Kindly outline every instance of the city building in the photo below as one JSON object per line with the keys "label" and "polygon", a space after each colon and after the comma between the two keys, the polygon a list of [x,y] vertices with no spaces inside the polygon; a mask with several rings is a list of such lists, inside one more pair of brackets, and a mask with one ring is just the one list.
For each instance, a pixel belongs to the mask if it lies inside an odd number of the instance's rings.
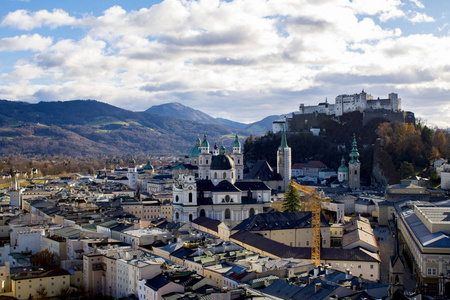
{"label": "city building", "polygon": [[[243,155],[241,151],[241,146],[236,135],[231,154],[227,154],[224,145],[218,149],[217,145],[210,152],[208,139],[205,134],[203,142],[199,143],[199,138],[195,146],[190,152],[188,161],[198,165],[198,178],[189,168],[179,169],[179,174],[173,184],[173,217],[174,221],[189,222],[202,216],[223,221],[241,221],[253,215],[263,212],[265,207],[270,207],[271,190],[263,181],[243,179]],[[282,168],[285,176],[290,176],[290,155],[283,160],[283,165],[289,160],[289,164]],[[286,145],[286,140],[284,135],[284,145]]]}

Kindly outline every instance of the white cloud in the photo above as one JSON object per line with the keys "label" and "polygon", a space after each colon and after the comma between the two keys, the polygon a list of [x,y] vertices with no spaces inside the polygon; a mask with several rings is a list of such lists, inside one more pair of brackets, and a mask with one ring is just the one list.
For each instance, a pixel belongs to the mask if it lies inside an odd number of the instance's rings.
{"label": "white cloud", "polygon": [[410,0],[410,2],[414,3],[418,8],[422,8],[422,9],[426,7],[418,0]]}
{"label": "white cloud", "polygon": [[18,29],[25,30],[30,30],[44,26],[50,26],[51,28],[55,28],[59,26],[70,25],[74,24],[76,19],[63,10],[59,9],[55,9],[51,12],[46,10],[42,10],[35,12],[30,12],[26,10],[17,10],[13,12],[8,13],[3,19],[1,25],[4,26],[10,26]]}
{"label": "white cloud", "polygon": [[399,93],[406,108],[409,102],[402,92],[411,97],[413,86],[420,92],[426,89],[449,90],[450,62],[445,52],[450,46],[450,38],[423,34],[403,36],[402,28],[388,27],[384,21],[411,16],[411,12],[404,12],[402,2],[394,0],[355,0],[351,2],[344,0],[236,0],[227,2],[215,0],[165,0],[159,4],[133,11],[127,11],[117,5],[107,9],[99,16],[85,15],[77,19],[62,10],[30,12],[18,11],[8,14],[1,25],[39,32],[41,26],[70,26],[84,29],[82,36],[72,39],[43,37],[38,34],[0,39],[0,51],[34,50],[33,56],[25,56],[10,67],[11,71],[0,75],[0,92],[0,98],[33,100],[96,99],[129,109],[144,110],[152,105],[172,101],[178,101],[217,116],[229,116],[238,121],[253,121],[270,114],[280,114],[296,110],[299,103],[314,104],[326,98],[333,99],[337,94],[358,92],[363,88],[380,97],[393,90]]}
{"label": "white cloud", "polygon": [[432,17],[431,17],[424,13],[420,13],[416,12],[413,16],[408,19],[413,23],[420,23],[435,22],[435,19]]}
{"label": "white cloud", "polygon": [[350,5],[354,10],[358,14],[376,16],[374,15],[379,15],[380,21],[385,22],[391,19],[399,18],[404,16],[404,12],[400,9],[403,3],[399,0],[379,0],[375,1],[371,0],[353,0]]}
{"label": "white cloud", "polygon": [[43,37],[38,34],[34,34],[32,35],[24,35],[0,39],[0,51],[20,51],[24,50],[41,51],[49,47],[52,43],[52,37]]}

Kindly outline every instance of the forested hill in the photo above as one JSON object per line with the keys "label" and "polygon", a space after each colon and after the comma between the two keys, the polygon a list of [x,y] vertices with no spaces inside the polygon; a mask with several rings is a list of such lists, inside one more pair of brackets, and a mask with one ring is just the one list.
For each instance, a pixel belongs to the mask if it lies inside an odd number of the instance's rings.
{"label": "forested hill", "polygon": [[103,155],[123,155],[184,154],[193,146],[198,134],[207,133],[210,141],[220,141],[225,140],[225,145],[233,139],[233,131],[225,126],[199,123],[192,121],[141,112],[134,112],[118,108],[108,104],[92,100],[79,100],[59,102],[42,102],[35,104],[2,100],[0,104],[0,155],[14,154],[27,155],[66,155],[70,156]]}
{"label": "forested hill", "polygon": [[[321,136],[314,136],[310,133],[288,133],[287,141],[292,150],[292,163],[320,160],[335,171],[340,165],[341,158],[344,157],[348,163],[352,140],[355,133],[360,155],[362,179],[367,186],[373,183],[382,185],[398,183],[401,178],[405,178],[415,174],[420,174],[431,177],[430,164],[438,157],[448,158],[450,146],[449,144],[450,138],[444,130],[432,130],[420,124],[387,123],[382,119],[374,119],[363,127],[362,114],[356,112],[348,114],[338,120],[328,117],[320,126],[322,131]],[[281,134],[267,134],[260,138],[249,137],[244,144],[245,160],[250,163],[260,159],[266,159],[272,166],[276,167],[276,155],[281,139]],[[345,144],[345,150],[339,150],[342,144]],[[375,166],[376,172],[372,172]]]}

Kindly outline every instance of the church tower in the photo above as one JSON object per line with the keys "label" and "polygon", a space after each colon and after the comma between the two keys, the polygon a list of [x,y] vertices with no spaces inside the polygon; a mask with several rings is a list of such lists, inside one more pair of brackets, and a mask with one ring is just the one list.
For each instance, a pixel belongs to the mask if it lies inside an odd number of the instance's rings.
{"label": "church tower", "polygon": [[16,174],[14,174],[13,181],[13,185],[11,190],[10,191],[10,205],[18,208],[22,209],[22,194],[20,188],[19,188],[17,179]]}
{"label": "church tower", "polygon": [[343,156],[341,160],[341,165],[338,169],[338,181],[342,183],[343,182],[348,180],[348,173],[349,171],[345,164],[345,159]]}
{"label": "church tower", "polygon": [[349,186],[352,190],[360,188],[360,167],[359,154],[358,152],[356,139],[355,134],[353,140],[352,145],[352,149],[350,154],[349,169]]}
{"label": "church tower", "polygon": [[287,145],[285,128],[283,126],[281,143],[277,153],[277,172],[280,174],[283,179],[283,185],[282,190],[285,191],[287,186],[290,182],[291,178],[291,148]]}
{"label": "church tower", "polygon": [[210,147],[209,143],[207,139],[207,135],[205,133],[203,141],[201,144],[200,148],[199,159],[198,170],[199,174],[198,174],[200,179],[210,179],[209,177],[209,173],[211,161],[212,156],[209,150]]}
{"label": "church tower", "polygon": [[131,159],[129,165],[127,175],[128,181],[128,185],[131,189],[135,189],[137,188],[138,178],[138,174],[137,169],[135,165],[135,160],[133,159]]}
{"label": "church tower", "polygon": [[243,162],[243,154],[241,151],[241,144],[238,139],[238,135],[236,133],[235,140],[233,143],[233,149],[231,154],[229,155],[233,158],[235,165],[236,179],[243,179],[243,171],[244,167]]}

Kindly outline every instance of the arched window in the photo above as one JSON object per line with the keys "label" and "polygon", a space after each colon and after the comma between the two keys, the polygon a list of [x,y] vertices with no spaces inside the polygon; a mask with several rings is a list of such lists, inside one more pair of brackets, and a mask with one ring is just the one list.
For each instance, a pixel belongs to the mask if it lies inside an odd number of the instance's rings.
{"label": "arched window", "polygon": [[223,179],[226,179],[226,172],[223,172]]}
{"label": "arched window", "polygon": [[240,179],[240,175],[238,175],[237,179]]}
{"label": "arched window", "polygon": [[356,169],[354,174],[357,175],[357,171]]}
{"label": "arched window", "polygon": [[251,208],[249,212],[249,217],[251,217],[255,215],[255,211],[254,208]]}
{"label": "arched window", "polygon": [[240,159],[238,159],[238,164],[240,164]]}
{"label": "arched window", "polygon": [[179,213],[177,211],[175,215],[176,219],[177,221],[179,218]]}
{"label": "arched window", "polygon": [[204,209],[201,209],[200,212],[200,217],[206,217],[206,213]]}
{"label": "arched window", "polygon": [[214,177],[214,179],[217,179],[217,172],[215,172]]}
{"label": "arched window", "polygon": [[193,195],[191,191],[189,194],[189,202],[192,202],[193,200]]}
{"label": "arched window", "polygon": [[206,160],[206,164],[208,164],[208,160]]}
{"label": "arched window", "polygon": [[179,202],[179,197],[180,196],[176,195],[175,200],[177,202]]}
{"label": "arched window", "polygon": [[231,219],[231,213],[229,209],[226,209],[225,212],[225,219]]}
{"label": "arched window", "polygon": [[234,178],[234,173],[232,171],[231,175],[231,178]]}
{"label": "arched window", "polygon": [[189,214],[189,221],[192,221],[193,219],[193,218],[192,214]]}

